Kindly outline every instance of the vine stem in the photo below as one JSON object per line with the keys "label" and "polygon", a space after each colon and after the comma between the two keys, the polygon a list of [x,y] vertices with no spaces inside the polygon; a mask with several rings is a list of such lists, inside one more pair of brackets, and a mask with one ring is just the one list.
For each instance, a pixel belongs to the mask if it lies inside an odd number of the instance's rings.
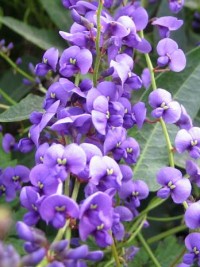
{"label": "vine stem", "polygon": [[99,68],[100,64],[101,54],[100,47],[100,43],[101,27],[101,23],[100,18],[103,7],[104,0],[99,0],[99,3],[97,11],[97,34],[95,43],[96,49],[96,58],[95,63],[93,77],[93,82],[95,87],[97,85],[98,73]]}
{"label": "vine stem", "polygon": [[15,71],[16,71],[29,80],[33,82],[35,82],[35,81],[34,77],[31,76],[24,71],[20,68],[19,68],[17,64],[15,64],[15,62],[10,59],[5,53],[1,52],[0,51],[0,56],[11,66],[13,67]]}
{"label": "vine stem", "polygon": [[150,257],[151,259],[154,263],[156,267],[161,267],[161,266],[156,258],[148,245],[143,237],[141,233],[137,233],[139,234],[137,235],[144,248]]}
{"label": "vine stem", "polygon": [[[161,117],[160,121],[164,135],[166,142],[168,151],[169,163],[171,167],[174,167],[174,161],[173,148],[171,144],[170,137],[169,139],[169,134],[165,123]],[[151,78],[151,82],[153,90],[155,90],[157,89],[156,78],[155,80],[154,70],[150,57],[148,53],[145,53],[145,57],[149,71],[150,71]],[[143,31],[140,31],[140,34],[141,38],[144,38],[144,34]]]}
{"label": "vine stem", "polygon": [[7,103],[8,102],[12,105],[14,105],[18,103],[16,102],[5,92],[0,88],[0,93],[3,97],[6,101],[7,99]]}
{"label": "vine stem", "polygon": [[[111,246],[112,254],[115,260],[116,266],[116,267],[120,267],[121,265],[119,259],[118,254],[115,243],[115,239],[112,237],[113,238],[113,242]],[[111,234],[112,236],[112,233]]]}
{"label": "vine stem", "polygon": [[158,241],[166,237],[179,232],[184,230],[188,228],[184,225],[180,225],[180,226],[175,227],[169,230],[164,232],[152,237],[147,240],[148,244],[150,244]]}
{"label": "vine stem", "polygon": [[148,215],[147,220],[149,220],[161,222],[167,222],[177,220],[183,219],[183,215],[181,215],[172,217],[161,218],[149,216]]}

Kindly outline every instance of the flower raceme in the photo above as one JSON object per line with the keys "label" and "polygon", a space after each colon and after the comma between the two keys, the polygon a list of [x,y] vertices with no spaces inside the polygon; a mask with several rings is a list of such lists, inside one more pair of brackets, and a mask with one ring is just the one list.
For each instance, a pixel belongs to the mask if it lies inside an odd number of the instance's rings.
{"label": "flower raceme", "polygon": [[[53,267],[86,266],[88,261],[103,260],[103,251],[90,251],[87,245],[88,239],[94,247],[106,248],[111,246],[116,255],[120,252],[120,261],[128,267],[128,261],[132,261],[139,249],[132,245],[124,250],[119,249],[117,241],[124,242],[132,238],[126,227],[138,222],[137,217],[142,206],[141,202],[149,196],[149,189],[142,177],[137,177],[132,169],[133,165],[136,170],[141,149],[133,130],[143,131],[143,125],[148,122],[146,104],[137,100],[136,91],[148,88],[153,80],[152,70],[146,68],[137,74],[138,53],[148,54],[152,49],[151,45],[143,36],[142,31],[147,27],[149,19],[147,11],[136,1],[131,1],[126,5],[120,1],[106,0],[102,2],[93,1],[63,0],[63,5],[70,10],[73,22],[69,32],[60,31],[60,36],[71,45],[59,54],[57,48],[50,48],[45,52],[41,63],[37,64],[34,72],[39,76],[47,76],[57,72],[57,75],[48,88],[43,104],[44,112],[33,112],[30,117],[32,125],[29,132],[29,137],[21,140],[19,144],[20,151],[27,152],[36,146],[35,163],[31,170],[20,165],[15,168],[7,168],[0,173],[0,194],[5,194],[7,202],[13,200],[19,190],[21,204],[27,211],[23,218],[24,222],[18,222],[17,231],[21,239],[25,241],[25,250],[29,254],[22,258],[22,264],[36,266],[41,263],[41,266]],[[153,109],[152,116],[169,124],[174,124],[180,128],[175,141],[176,150],[180,153],[188,150],[192,158],[199,158],[199,128],[193,127],[192,122],[184,107],[172,98],[171,92],[158,88],[149,94],[149,104]],[[156,69],[165,68],[175,72],[180,72],[185,68],[186,62],[185,55],[176,42],[169,38],[170,32],[179,29],[184,22],[170,16],[154,19],[152,25],[158,27],[161,38],[156,48],[158,56]],[[180,204],[187,200],[191,193],[191,181],[199,185],[199,171],[197,166],[188,162],[186,168],[191,180],[184,178],[178,169],[171,167],[162,167],[157,175],[157,183],[162,186],[157,193],[157,197],[164,198],[171,196],[174,203]],[[51,245],[44,234],[32,227],[39,224],[41,219],[50,227],[59,231]],[[190,256],[184,256],[184,263],[188,263],[197,258],[199,249],[192,235],[185,239]],[[190,228],[199,227],[192,207],[199,205],[198,202],[190,205],[184,218]],[[15,140],[7,134],[4,139],[4,151],[9,152]],[[176,13],[182,8],[182,1],[169,1],[170,9]],[[139,227],[145,226],[144,220]]]}

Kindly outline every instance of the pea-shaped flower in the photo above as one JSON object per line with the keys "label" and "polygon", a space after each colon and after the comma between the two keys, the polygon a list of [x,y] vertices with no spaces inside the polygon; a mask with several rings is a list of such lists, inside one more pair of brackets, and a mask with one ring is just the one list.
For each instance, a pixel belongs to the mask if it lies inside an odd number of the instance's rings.
{"label": "pea-shaped flower", "polygon": [[179,170],[172,167],[164,167],[158,172],[157,177],[157,182],[163,187],[157,192],[157,196],[164,199],[171,195],[172,198],[175,203],[181,203],[185,201],[190,195],[191,191],[191,186],[190,181],[186,178],[182,178],[182,174]]}
{"label": "pea-shaped flower", "polygon": [[186,58],[182,50],[178,48],[178,44],[176,42],[169,38],[165,38],[160,41],[159,42],[157,46],[157,52],[159,56],[157,63],[159,67],[163,67],[168,66],[170,70],[174,71],[175,72],[179,72],[183,70],[185,68],[186,64]]}
{"label": "pea-shaped flower", "polygon": [[197,201],[197,202],[190,205],[187,209],[185,213],[185,222],[187,226],[191,229],[199,228],[200,226],[200,201]]}
{"label": "pea-shaped flower", "polygon": [[200,233],[191,233],[186,237],[185,241],[185,245],[189,252],[184,255],[183,260],[184,263],[190,265],[197,261],[198,266],[200,266]]}
{"label": "pea-shaped flower", "polygon": [[84,48],[82,49],[77,46],[72,46],[69,48],[65,49],[61,56],[59,63],[60,65],[60,74],[64,76],[65,77],[70,77],[80,72],[82,74],[86,74],[89,70],[92,64],[92,56],[91,52],[87,49]]}
{"label": "pea-shaped flower", "polygon": [[188,130],[182,129],[179,131],[178,132],[175,139],[175,146],[178,153],[182,153],[187,150],[189,153],[191,157],[196,159],[200,157],[200,128],[198,127],[192,127],[192,128]]}
{"label": "pea-shaped flower", "polygon": [[154,109],[151,114],[152,116],[156,118],[160,118],[162,117],[165,122],[171,124],[172,124],[178,121],[181,115],[181,108],[180,104],[176,101],[173,101],[171,94],[167,91],[163,89],[159,88],[158,89],[150,93],[149,98],[149,103],[152,108],[154,108]]}

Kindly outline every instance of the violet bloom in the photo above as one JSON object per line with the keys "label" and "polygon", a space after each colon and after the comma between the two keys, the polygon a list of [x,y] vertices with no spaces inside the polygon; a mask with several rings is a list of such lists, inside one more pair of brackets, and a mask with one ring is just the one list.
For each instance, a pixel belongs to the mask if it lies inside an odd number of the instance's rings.
{"label": "violet bloom", "polygon": [[159,42],[157,46],[157,52],[159,56],[157,63],[159,67],[164,67],[168,66],[170,70],[174,71],[175,72],[179,72],[183,70],[185,68],[186,64],[186,59],[185,55],[182,50],[178,48],[178,44],[173,40],[169,38],[165,38],[160,41]]}
{"label": "violet bloom", "polygon": [[63,182],[67,177],[68,173],[71,172],[75,174],[77,174],[85,168],[86,162],[86,156],[84,151],[81,147],[76,144],[73,143],[66,146],[65,147],[60,144],[54,144],[50,147],[49,147],[44,155],[44,165],[51,169],[52,174],[58,176]]}
{"label": "violet bloom", "polygon": [[15,190],[17,190],[21,189],[23,183],[25,183],[29,181],[29,178],[30,170],[26,167],[22,165],[18,165],[15,167],[8,167],[4,170],[3,175],[3,179],[5,180],[6,184],[12,186],[14,185]]}
{"label": "violet bloom", "polygon": [[113,188],[118,189],[121,185],[122,175],[119,167],[117,163],[111,158],[107,156],[102,157],[98,156],[94,156],[91,160],[89,166],[90,174],[91,180],[90,178],[90,183],[94,185],[99,189],[97,190],[105,191],[106,189]]}
{"label": "violet bloom", "polygon": [[193,162],[189,160],[187,160],[186,163],[186,171],[189,176],[190,174],[189,180],[190,178],[190,181],[195,183],[199,188],[200,186],[200,169],[197,164],[196,164]]}
{"label": "violet bloom", "polygon": [[10,151],[15,150],[17,149],[17,145],[14,137],[12,137],[14,136],[8,133],[7,133],[3,136],[2,141],[2,146],[3,150],[7,153],[12,152]]}
{"label": "violet bloom", "polygon": [[160,118],[162,117],[165,122],[170,124],[174,123],[178,121],[181,115],[181,108],[180,104],[176,101],[173,101],[171,94],[167,91],[159,88],[150,93],[149,98],[149,103],[152,108],[154,108],[154,109],[151,114],[152,114],[152,116],[156,118]]}
{"label": "violet bloom", "polygon": [[143,69],[143,71],[141,75],[142,82],[144,87],[146,88],[144,89],[148,89],[151,84],[151,76],[150,72],[148,68],[144,68],[146,69]]}
{"label": "violet bloom", "polygon": [[39,164],[32,168],[32,169],[30,173],[30,180],[33,186],[34,185],[36,187],[41,195],[49,195],[53,194],[57,192],[60,181],[54,176],[50,168],[43,164]]}
{"label": "violet bloom", "polygon": [[42,63],[37,64],[35,70],[35,74],[39,76],[43,76],[47,74],[48,71],[53,70],[54,72],[56,71],[56,67],[58,62],[58,58],[59,54],[58,49],[57,49],[53,47],[51,48],[50,48],[44,53]]}
{"label": "violet bloom", "polygon": [[156,25],[158,27],[159,33],[161,37],[161,38],[165,38],[170,36],[170,31],[174,31],[180,28],[183,24],[183,20],[179,20],[175,17],[169,16],[163,16],[165,17],[156,18],[152,23],[152,25]]}
{"label": "violet bloom", "polygon": [[66,49],[62,54],[59,62],[60,66],[60,74],[64,76],[65,77],[70,77],[80,72],[82,74],[87,74],[92,64],[92,56],[91,52],[87,49],[84,48],[82,49],[77,46],[70,46],[72,47]]}
{"label": "violet bloom", "polygon": [[107,129],[107,125],[111,127],[111,126],[118,127],[122,125],[123,123],[124,109],[121,103],[109,101],[105,96],[100,96],[98,97],[97,97],[93,104],[93,109],[91,113],[92,115],[92,121],[96,129],[100,134],[105,135]]}
{"label": "violet bloom", "polygon": [[130,137],[129,137],[124,141],[122,142],[121,147],[125,152],[123,156],[124,159],[127,164],[134,164],[136,163],[138,158],[140,154],[140,148],[138,143],[134,138]]}
{"label": "violet bloom", "polygon": [[10,266],[15,267],[19,267],[21,262],[20,259],[20,257],[18,253],[12,245],[9,245],[3,244],[2,240],[0,243],[0,256],[1,254],[0,261],[0,266],[5,267]]}
{"label": "violet bloom", "polygon": [[88,237],[90,235],[94,236],[96,242],[98,246],[103,247],[110,246],[112,243],[112,238],[109,232],[107,232],[111,230],[112,224],[113,211],[112,204],[112,198],[105,193],[101,192],[96,192],[90,196],[81,204],[80,211],[79,220],[80,218],[79,227],[79,232],[81,240],[85,241]]}
{"label": "violet bloom", "polygon": [[182,153],[187,150],[192,158],[196,159],[200,157],[200,128],[196,127],[192,127],[191,129],[187,130],[183,129],[179,130],[176,136],[175,141],[175,147],[178,152],[178,153]]}
{"label": "violet bloom", "polygon": [[56,228],[62,228],[65,224],[67,220],[68,219],[73,218],[78,218],[79,214],[79,208],[76,202],[72,199],[66,196],[62,195],[58,195],[54,194],[45,198],[40,207],[40,213],[41,217],[47,224],[50,223]]}
{"label": "violet bloom", "polygon": [[119,160],[123,157],[125,152],[124,148],[121,148],[121,145],[126,139],[127,134],[125,129],[122,127],[117,127],[112,129],[112,128],[108,130],[108,134],[107,132],[104,143],[104,153],[105,155],[112,151],[114,159],[118,161]]}
{"label": "violet bloom", "polygon": [[16,194],[15,185],[12,183],[6,183],[6,181],[7,180],[3,179],[3,173],[1,173],[0,176],[0,196],[5,196],[6,201],[9,202],[13,200],[16,196]]}
{"label": "violet bloom", "polygon": [[183,8],[184,4],[184,1],[186,0],[169,0],[169,7],[171,11],[171,12],[176,13],[177,13]]}
{"label": "violet bloom", "polygon": [[23,187],[20,194],[20,200],[21,204],[24,208],[28,209],[28,212],[25,214],[23,219],[26,224],[30,226],[34,225],[38,222],[40,218],[39,211],[39,207],[42,199],[39,194],[34,187],[28,186],[24,187]]}
{"label": "violet bloom", "polygon": [[184,129],[188,130],[193,127],[192,119],[191,118],[187,112],[183,105],[181,105],[181,115],[179,119],[176,123],[176,124],[180,129]]}
{"label": "violet bloom", "polygon": [[195,229],[200,227],[200,201],[197,201],[197,202],[190,204],[185,213],[185,222],[187,226],[191,229]]}
{"label": "violet bloom", "polygon": [[129,180],[129,181],[122,183],[122,185],[119,191],[119,195],[121,199],[128,201],[134,207],[139,207],[140,205],[140,200],[147,198],[147,197],[149,194],[149,190],[147,185],[144,181],[140,180]]}
{"label": "violet bloom", "polygon": [[183,259],[183,263],[188,264],[190,267],[193,263],[197,262],[198,266],[200,266],[200,233],[191,233],[186,237],[185,241],[185,245],[188,250],[189,253],[184,254]]}
{"label": "violet bloom", "polygon": [[158,172],[157,177],[157,182],[163,187],[157,192],[157,196],[164,199],[170,196],[170,194],[172,198],[175,203],[182,203],[187,200],[191,193],[191,185],[190,181],[186,178],[182,178],[182,174],[179,170],[172,167],[164,167]]}
{"label": "violet bloom", "polygon": [[118,206],[114,208],[113,220],[112,231],[113,235],[114,235],[116,240],[123,240],[125,233],[125,229],[123,223],[122,225],[122,221],[131,221],[133,219],[133,215],[131,211],[127,208],[122,206]]}

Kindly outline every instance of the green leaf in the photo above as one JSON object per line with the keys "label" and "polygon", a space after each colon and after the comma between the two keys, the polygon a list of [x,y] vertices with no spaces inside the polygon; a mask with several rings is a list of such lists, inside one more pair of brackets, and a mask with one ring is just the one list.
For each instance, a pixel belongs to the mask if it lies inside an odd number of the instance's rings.
{"label": "green leaf", "polygon": [[65,9],[62,5],[61,0],[55,0],[51,1],[47,0],[40,0],[41,3],[43,7],[50,17],[51,19],[59,29],[60,30],[66,31],[69,30],[70,26],[72,23],[72,22],[69,11]]}
{"label": "green leaf", "polygon": [[200,4],[198,0],[185,0],[184,6],[194,10],[200,9]]}
{"label": "green leaf", "polygon": [[29,94],[26,98],[22,99],[18,104],[12,106],[7,110],[4,112],[0,114],[0,122],[8,122],[19,121],[24,120],[29,118],[30,114],[34,111],[42,111],[42,107],[43,97],[37,96],[38,95]]}
{"label": "green leaf", "polygon": [[62,40],[58,33],[56,33],[50,30],[43,29],[39,29],[35,27],[26,24],[22,22],[11,17],[0,17],[0,22],[1,22],[12,30],[14,31],[23,37],[27,40],[39,47],[45,50],[53,46],[57,48],[58,48],[61,52],[64,47],[65,42],[63,41]]}
{"label": "green leaf", "polygon": [[[13,69],[10,69],[3,73],[2,77],[1,75],[0,84],[0,88],[8,94],[11,98],[17,102],[18,101],[23,97],[29,93],[32,88],[32,86],[28,86],[23,84],[22,81],[23,78],[22,75],[14,72]],[[22,64],[19,66],[25,71],[27,71],[27,67],[29,62],[31,62],[34,64],[38,62],[39,61],[35,58],[30,56],[23,56],[22,59]],[[1,99],[1,102],[5,104],[9,104],[5,99]]]}
{"label": "green leaf", "polygon": [[[148,185],[151,191],[156,191],[159,187],[156,181],[156,174],[159,170],[161,168],[168,165],[168,157],[166,144],[160,123],[154,124],[145,124],[142,131],[131,130],[130,134],[137,139],[141,147],[141,154],[139,159],[134,169],[134,175],[135,179],[143,179]],[[191,117],[195,118],[197,114],[200,107],[199,95],[200,71],[200,47],[196,48],[187,55],[187,68],[183,72],[179,73],[164,73],[160,75],[157,79],[157,85],[159,88],[163,88],[170,91],[176,100],[183,104]],[[170,138],[173,144],[175,135],[178,130],[176,126],[167,125],[169,132]],[[140,101],[148,102],[148,96],[149,92],[148,91],[144,93]]]}
{"label": "green leaf", "polygon": [[181,255],[181,254],[184,250],[185,249],[184,246],[179,244],[174,236],[170,236],[166,238],[163,241],[159,242],[158,246],[155,252],[155,254],[159,262],[162,267],[177,266],[178,262],[177,261]]}

